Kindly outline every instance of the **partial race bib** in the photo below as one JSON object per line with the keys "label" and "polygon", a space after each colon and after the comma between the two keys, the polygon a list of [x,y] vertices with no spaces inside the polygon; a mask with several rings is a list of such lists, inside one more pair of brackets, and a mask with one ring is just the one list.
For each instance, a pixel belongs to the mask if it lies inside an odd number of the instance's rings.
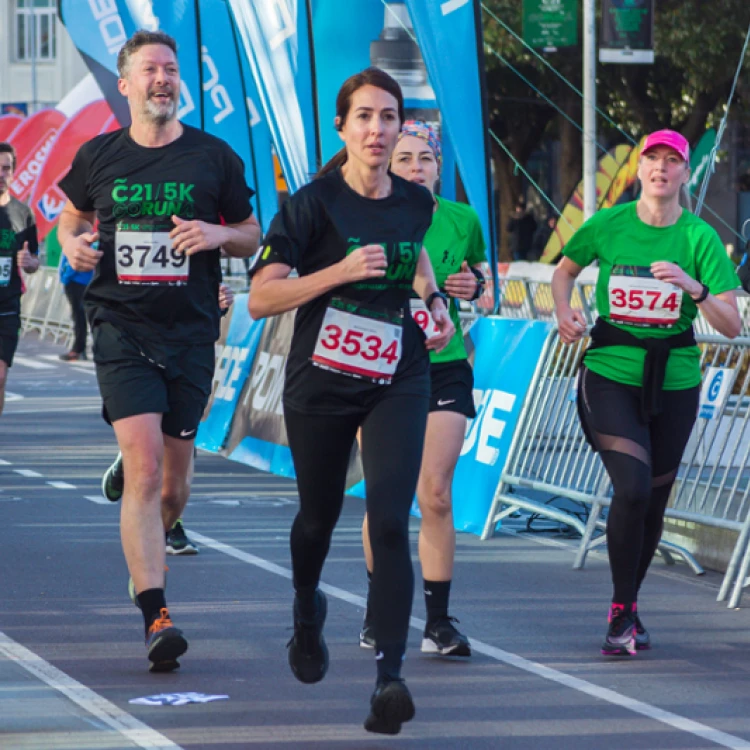
{"label": "partial race bib", "polygon": [[436,325],[423,300],[412,298],[410,302],[411,315],[417,324],[424,333],[428,340],[440,333],[440,329]]}
{"label": "partial race bib", "polygon": [[683,292],[679,287],[659,280],[653,277],[649,268],[640,266],[614,266],[609,281],[608,292],[611,321],[647,327],[671,328],[679,319]]}
{"label": "partial race bib", "polygon": [[137,224],[119,223],[115,236],[115,254],[118,283],[129,284],[162,285],[176,286],[187,284],[189,276],[189,256],[178,252],[172,246],[172,241],[169,235],[169,230],[159,230]]}
{"label": "partial race bib", "polygon": [[9,256],[0,257],[0,287],[5,287],[9,285],[12,271],[12,264],[13,258]]}
{"label": "partial race bib", "polygon": [[312,358],[314,364],[337,373],[383,385],[390,384],[401,356],[402,346],[402,311],[376,310],[363,307],[357,303],[334,297],[327,309],[318,336]]}

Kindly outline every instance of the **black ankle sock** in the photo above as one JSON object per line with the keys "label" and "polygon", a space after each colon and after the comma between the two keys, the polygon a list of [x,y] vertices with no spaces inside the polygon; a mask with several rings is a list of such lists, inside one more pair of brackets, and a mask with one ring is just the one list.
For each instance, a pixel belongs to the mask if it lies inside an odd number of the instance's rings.
{"label": "black ankle sock", "polygon": [[376,657],[377,673],[377,683],[384,682],[400,679],[401,666],[404,658],[405,650],[405,646],[387,646],[382,648],[378,648]]}
{"label": "black ankle sock", "polygon": [[424,591],[428,624],[434,623],[437,620],[448,616],[448,608],[451,584],[451,581],[430,581],[424,580]]}
{"label": "black ankle sock", "polygon": [[149,589],[137,594],[136,598],[143,615],[146,635],[148,635],[148,630],[153,622],[159,618],[161,609],[166,607],[164,588]]}
{"label": "black ankle sock", "polygon": [[317,586],[308,586],[295,589],[295,593],[297,605],[297,610],[300,616],[304,620],[314,620],[317,613]]}

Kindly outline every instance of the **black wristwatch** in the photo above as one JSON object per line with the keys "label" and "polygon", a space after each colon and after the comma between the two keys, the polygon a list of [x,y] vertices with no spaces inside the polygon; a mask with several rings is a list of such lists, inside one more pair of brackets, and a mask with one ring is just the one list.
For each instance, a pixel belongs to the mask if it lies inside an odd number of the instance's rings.
{"label": "black wristwatch", "polygon": [[701,303],[706,300],[709,295],[709,288],[706,284],[702,284],[702,291],[698,298],[692,298],[696,305]]}
{"label": "black wristwatch", "polygon": [[431,293],[425,301],[425,305],[431,313],[431,306],[435,299],[439,298],[443,300],[447,312],[449,308],[449,301],[446,295],[445,295],[439,291],[434,291],[436,292]]}

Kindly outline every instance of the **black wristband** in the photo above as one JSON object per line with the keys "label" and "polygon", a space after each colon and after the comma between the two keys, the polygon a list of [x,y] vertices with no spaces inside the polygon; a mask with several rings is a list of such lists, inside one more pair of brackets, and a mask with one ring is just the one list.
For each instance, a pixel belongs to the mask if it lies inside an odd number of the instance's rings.
{"label": "black wristband", "polygon": [[693,300],[696,305],[701,303],[706,300],[709,295],[709,288],[706,284],[702,284],[702,291],[698,298],[693,298]]}
{"label": "black wristband", "polygon": [[486,282],[485,278],[482,272],[478,269],[471,267],[470,269],[476,278],[477,282],[477,286],[474,294],[469,301],[474,301],[478,299],[483,294]]}
{"label": "black wristband", "polygon": [[450,309],[449,308],[449,302],[447,297],[440,291],[432,292],[425,301],[425,304],[429,312],[431,312],[431,306],[435,299],[439,298],[443,300],[446,310]]}

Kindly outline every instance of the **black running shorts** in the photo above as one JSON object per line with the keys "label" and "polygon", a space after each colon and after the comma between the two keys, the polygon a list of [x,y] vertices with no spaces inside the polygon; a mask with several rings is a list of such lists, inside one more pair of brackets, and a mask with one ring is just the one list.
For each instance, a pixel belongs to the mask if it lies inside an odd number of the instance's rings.
{"label": "black running shorts", "polygon": [[186,440],[194,439],[211,390],[215,361],[214,344],[157,346],[138,339],[107,322],[101,322],[93,329],[93,352],[98,383],[103,402],[103,416],[107,422],[112,423],[124,418],[149,413],[162,413],[162,433],[171,437]]}
{"label": "black running shorts", "polygon": [[431,395],[429,413],[449,411],[460,413],[471,419],[476,416],[473,397],[473,371],[467,360],[458,360],[454,361],[430,365],[431,378]]}
{"label": "black running shorts", "polygon": [[6,363],[8,367],[12,366],[14,356],[19,339],[20,321],[20,316],[15,313],[8,315],[0,315],[0,360]]}

